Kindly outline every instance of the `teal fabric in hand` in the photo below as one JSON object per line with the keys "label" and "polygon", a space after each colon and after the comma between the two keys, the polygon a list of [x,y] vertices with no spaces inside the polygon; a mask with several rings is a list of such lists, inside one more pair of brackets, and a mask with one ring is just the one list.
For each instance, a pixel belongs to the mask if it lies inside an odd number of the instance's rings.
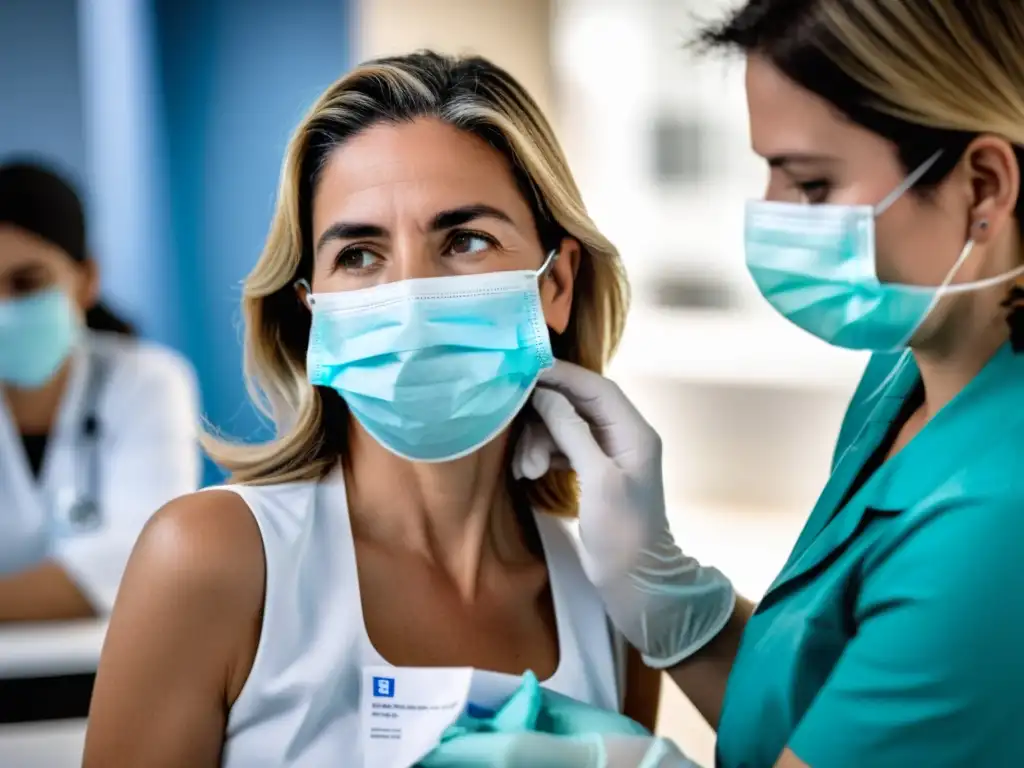
{"label": "teal fabric in hand", "polygon": [[[682,767],[691,765],[669,743],[653,737],[643,726],[620,714],[590,706],[565,696],[543,689],[532,672],[526,672],[520,687],[499,711],[490,716],[465,714],[442,735],[441,745],[419,763],[422,768],[557,768],[602,768],[613,765]],[[612,758],[614,754],[635,756],[618,761]]]}

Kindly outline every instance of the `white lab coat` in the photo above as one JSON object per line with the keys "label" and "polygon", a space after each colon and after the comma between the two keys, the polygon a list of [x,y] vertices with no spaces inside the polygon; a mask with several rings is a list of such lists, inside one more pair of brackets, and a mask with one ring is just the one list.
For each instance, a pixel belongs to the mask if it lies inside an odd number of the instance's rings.
{"label": "white lab coat", "polygon": [[[19,435],[0,396],[0,578],[50,559],[60,564],[101,614],[111,609],[129,554],[146,520],[162,505],[177,496],[196,490],[200,482],[201,462],[197,440],[199,414],[197,377],[189,363],[170,349],[111,334],[89,332],[73,355],[70,377],[54,428],[50,433],[38,482],[33,476]],[[98,354],[106,363],[106,373],[96,401],[97,432],[95,478],[89,478],[83,429],[88,372]],[[68,514],[77,497],[90,492],[89,485],[99,486],[93,491],[98,512],[89,526],[76,525]]]}

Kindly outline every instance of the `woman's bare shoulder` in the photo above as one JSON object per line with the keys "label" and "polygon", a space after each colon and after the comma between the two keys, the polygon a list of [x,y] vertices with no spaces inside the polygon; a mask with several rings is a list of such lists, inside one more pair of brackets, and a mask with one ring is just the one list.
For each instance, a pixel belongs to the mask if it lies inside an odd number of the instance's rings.
{"label": "woman's bare shoulder", "polygon": [[168,503],[149,520],[136,545],[126,579],[141,571],[149,584],[171,582],[187,594],[203,595],[205,599],[221,599],[227,595],[261,603],[265,569],[261,534],[256,521],[243,498],[232,491],[215,489],[182,496]]}
{"label": "woman's bare shoulder", "polygon": [[92,700],[85,765],[213,765],[220,759],[228,704],[244,679],[254,656],[263,601],[264,562],[259,527],[243,499],[231,491],[212,490],[181,497],[168,504],[150,519],[136,544],[121,585],[107,633]]}

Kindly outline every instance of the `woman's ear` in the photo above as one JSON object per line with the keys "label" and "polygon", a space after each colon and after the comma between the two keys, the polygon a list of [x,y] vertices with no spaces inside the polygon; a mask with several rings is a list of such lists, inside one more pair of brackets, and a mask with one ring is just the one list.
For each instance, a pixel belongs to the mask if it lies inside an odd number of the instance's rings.
{"label": "woman's ear", "polygon": [[561,334],[567,329],[571,313],[575,278],[579,265],[582,250],[578,241],[573,238],[566,237],[561,240],[554,262],[544,276],[540,278],[540,293],[547,326],[556,333]]}
{"label": "woman's ear", "polygon": [[[1014,215],[1020,190],[1020,171],[1013,147],[1005,140],[996,136],[984,135],[974,140],[968,147],[964,154],[971,184],[972,204],[970,215],[972,226],[971,237],[980,244],[999,236],[1005,226],[1015,222]],[[986,222],[984,227],[974,226],[982,221]]]}

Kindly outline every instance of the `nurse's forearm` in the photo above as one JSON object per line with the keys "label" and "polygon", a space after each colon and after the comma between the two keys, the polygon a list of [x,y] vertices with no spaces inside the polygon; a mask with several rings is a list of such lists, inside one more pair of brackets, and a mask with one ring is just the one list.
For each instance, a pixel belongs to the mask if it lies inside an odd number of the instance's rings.
{"label": "nurse's forearm", "polygon": [[717,729],[728,678],[738,650],[743,631],[754,609],[753,603],[741,597],[737,597],[736,606],[732,616],[721,632],[702,649],[668,671],[673,680],[713,729]]}
{"label": "nurse's forearm", "polygon": [[96,615],[92,606],[76,585],[60,566],[52,562],[46,562],[30,569],[11,575],[0,577],[0,623],[66,620],[92,617]]}

